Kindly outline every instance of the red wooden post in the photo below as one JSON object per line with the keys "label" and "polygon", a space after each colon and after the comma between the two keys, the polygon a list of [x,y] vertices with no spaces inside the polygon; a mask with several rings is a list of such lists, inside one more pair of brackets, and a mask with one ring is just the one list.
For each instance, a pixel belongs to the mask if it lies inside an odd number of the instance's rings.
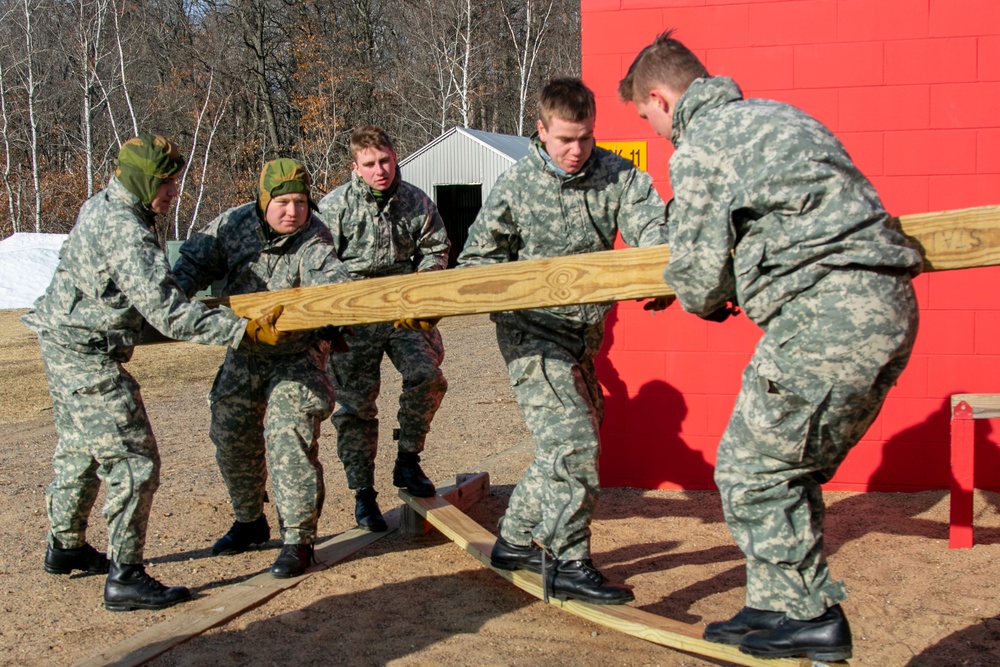
{"label": "red wooden post", "polygon": [[954,549],[973,547],[973,529],[974,452],[974,411],[964,399],[954,407],[951,422],[951,474],[949,548]]}

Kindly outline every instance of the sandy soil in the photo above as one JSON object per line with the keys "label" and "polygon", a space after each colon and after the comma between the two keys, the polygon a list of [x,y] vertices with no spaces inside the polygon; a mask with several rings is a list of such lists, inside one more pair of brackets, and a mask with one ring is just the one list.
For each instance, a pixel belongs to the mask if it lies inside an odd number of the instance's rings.
{"label": "sandy soil", "polygon": [[[415,539],[393,534],[231,622],[166,653],[151,664],[196,666],[224,664],[385,665],[658,665],[674,667],[718,664],[608,630],[542,604],[499,578],[438,533]],[[829,493],[828,549],[834,574],[847,581],[852,598],[844,605],[855,633],[855,665],[999,665],[1000,656],[1000,495],[976,492],[976,547],[966,550],[947,549],[948,496],[944,490],[914,494]],[[101,606],[102,577],[56,577],[42,572],[46,524],[44,498],[56,436],[34,336],[17,322],[18,311],[0,311],[0,663],[7,665],[66,665],[81,660],[150,626],[185,613],[185,605],[158,612],[109,613]],[[205,399],[222,350],[172,343],[141,348],[128,366],[140,381],[163,457],[163,482],[154,504],[146,553],[150,572],[166,583],[189,585],[197,596],[210,596],[269,568],[279,543],[235,557],[211,558],[209,547],[231,524],[231,511],[214,463]],[[605,490],[595,522],[594,558],[608,576],[635,586],[639,608],[699,627],[732,614],[743,604],[743,560],[723,525],[717,493],[623,489]],[[442,328],[448,350],[445,371],[451,386],[429,438],[424,470],[440,481],[458,472],[489,471],[494,492],[469,512],[491,531],[532,452],[486,317],[446,319]],[[327,537],[353,527],[353,503],[336,456],[333,428],[327,424],[321,444],[329,489],[320,532]],[[383,383],[382,444],[377,471],[383,511],[399,505],[390,481],[397,375],[387,364]],[[107,535],[96,511],[89,538],[102,549]],[[273,506],[266,510],[276,526]]]}

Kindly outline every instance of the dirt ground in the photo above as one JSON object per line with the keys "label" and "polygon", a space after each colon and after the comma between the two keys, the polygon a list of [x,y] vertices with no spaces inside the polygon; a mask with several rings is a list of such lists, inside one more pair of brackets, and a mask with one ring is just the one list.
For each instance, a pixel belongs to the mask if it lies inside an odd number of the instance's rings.
{"label": "dirt ground", "polygon": [[[499,578],[437,532],[419,539],[393,534],[228,623],[154,659],[153,665],[507,665],[690,667],[721,664],[676,652],[593,624],[543,604]],[[948,496],[944,490],[914,494],[829,493],[828,550],[834,575],[847,581],[851,597],[845,606],[854,631],[856,665],[896,666],[1000,665],[1000,496],[976,493],[976,546],[968,550],[947,549]],[[51,477],[50,460],[56,438],[35,337],[16,320],[23,310],[0,312],[0,665],[69,665],[185,611],[185,604],[159,612],[109,613],[101,605],[103,576],[47,576],[42,570],[46,525],[43,492]],[[162,484],[154,502],[146,554],[150,572],[166,583],[188,585],[197,597],[210,596],[269,568],[280,543],[233,557],[211,557],[210,545],[229,528],[232,517],[207,435],[209,415],[205,399],[223,350],[180,343],[140,348],[128,367],[141,383],[163,459]],[[743,605],[742,557],[724,528],[717,493],[605,489],[594,525],[594,559],[609,577],[635,586],[637,608],[697,626],[731,615]],[[445,320],[441,326],[447,348],[445,371],[451,387],[429,437],[423,465],[432,479],[443,480],[459,472],[489,471],[494,491],[468,513],[491,531],[531,454],[531,444],[512,396],[489,321],[483,316]],[[335,454],[334,428],[326,423],[320,448],[328,486],[320,539],[353,527],[353,503]],[[377,474],[384,512],[399,504],[390,480],[398,375],[387,363],[383,379],[382,441]],[[104,550],[107,536],[99,514],[103,493],[91,520],[90,541]],[[272,526],[277,524],[273,506],[267,506]]]}

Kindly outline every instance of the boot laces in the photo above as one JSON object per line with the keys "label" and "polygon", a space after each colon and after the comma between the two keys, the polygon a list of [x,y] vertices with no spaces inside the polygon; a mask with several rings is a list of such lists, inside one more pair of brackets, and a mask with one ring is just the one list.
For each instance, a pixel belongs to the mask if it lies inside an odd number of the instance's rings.
{"label": "boot laces", "polygon": [[164,591],[167,587],[160,582],[142,568],[133,574],[136,582],[144,584],[158,593]]}

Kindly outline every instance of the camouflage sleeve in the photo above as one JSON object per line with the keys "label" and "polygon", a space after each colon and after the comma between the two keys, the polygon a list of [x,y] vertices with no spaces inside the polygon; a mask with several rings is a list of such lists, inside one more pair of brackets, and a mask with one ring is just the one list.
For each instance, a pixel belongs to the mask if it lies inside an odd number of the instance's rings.
{"label": "camouflage sleeve", "polygon": [[448,265],[450,244],[443,221],[435,205],[427,198],[426,203],[427,212],[424,216],[424,222],[420,231],[417,245],[416,256],[417,262],[416,271],[429,271],[446,269]]}
{"label": "camouflage sleeve", "polygon": [[684,309],[699,316],[710,314],[736,297],[736,286],[733,268],[733,252],[737,238],[728,205],[733,199],[728,193],[725,177],[713,163],[712,158],[703,152],[690,155],[675,154],[671,161],[671,183],[674,195],[668,207],[667,216],[671,257],[664,273],[664,280],[675,290]]}
{"label": "camouflage sleeve", "polygon": [[224,278],[227,272],[227,264],[225,255],[219,247],[218,230],[225,213],[214,220],[207,228],[192,235],[181,245],[179,257],[172,270],[177,281],[189,298],[199,291],[208,287],[215,281]]}
{"label": "camouflage sleeve", "polygon": [[135,222],[126,225],[118,224],[113,227],[115,233],[109,255],[109,267],[116,284],[136,310],[157,330],[171,338],[199,343],[238,346],[243,337],[246,321],[227,308],[210,308],[197,301],[189,301],[171,271],[167,257],[152,234],[142,230]]}
{"label": "camouflage sleeve", "polygon": [[333,238],[335,245],[339,245],[340,240],[343,236],[342,223],[342,219],[345,209],[342,198],[338,196],[340,192],[340,189],[335,189],[323,197],[318,204],[318,215],[329,231]]}
{"label": "camouflage sleeve", "polygon": [[501,178],[494,187],[469,230],[468,239],[458,259],[459,266],[502,263],[517,260],[520,247],[520,236],[510,201],[509,193],[502,183],[505,179]]}
{"label": "camouflage sleeve", "polygon": [[337,283],[348,282],[352,280],[352,276],[344,263],[340,260],[329,236],[324,230],[322,234],[311,240],[300,250],[300,256],[299,260],[301,285],[304,287]]}
{"label": "camouflage sleeve", "polygon": [[666,206],[653,184],[652,179],[646,172],[632,168],[621,198],[618,225],[625,243],[633,247],[658,245],[667,243]]}

